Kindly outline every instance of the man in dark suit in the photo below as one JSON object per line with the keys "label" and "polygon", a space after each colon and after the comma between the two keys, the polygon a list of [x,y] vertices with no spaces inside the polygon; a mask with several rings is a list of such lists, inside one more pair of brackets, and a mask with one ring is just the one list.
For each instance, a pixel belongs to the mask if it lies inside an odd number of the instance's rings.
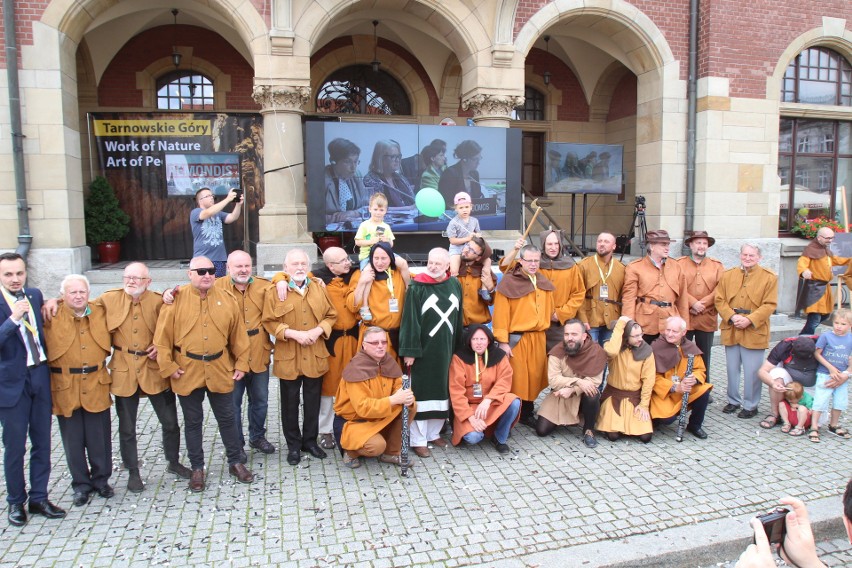
{"label": "man in dark suit", "polygon": [[[4,301],[0,302],[0,421],[3,427],[4,469],[9,507],[8,518],[10,525],[23,526],[28,520],[24,505],[29,498],[29,512],[51,518],[63,518],[67,512],[48,501],[47,488],[50,470],[52,404],[49,373],[46,360],[43,324],[40,312],[43,302],[42,292],[36,288],[24,289],[26,266],[24,259],[16,253],[0,253],[0,282]],[[24,474],[24,457],[28,432],[31,444],[30,467],[30,490],[27,496]]]}

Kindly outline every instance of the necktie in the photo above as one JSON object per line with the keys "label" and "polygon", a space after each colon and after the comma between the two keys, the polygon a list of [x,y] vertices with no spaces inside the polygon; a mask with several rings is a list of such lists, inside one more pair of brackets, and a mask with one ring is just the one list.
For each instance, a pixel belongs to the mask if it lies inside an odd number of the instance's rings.
{"label": "necktie", "polygon": [[[28,327],[24,324],[24,333],[29,350],[32,356],[34,366],[40,362],[40,353],[32,333]],[[16,295],[16,300],[23,300],[25,297],[22,291],[19,291]],[[23,319],[30,322],[32,321],[26,313]]]}

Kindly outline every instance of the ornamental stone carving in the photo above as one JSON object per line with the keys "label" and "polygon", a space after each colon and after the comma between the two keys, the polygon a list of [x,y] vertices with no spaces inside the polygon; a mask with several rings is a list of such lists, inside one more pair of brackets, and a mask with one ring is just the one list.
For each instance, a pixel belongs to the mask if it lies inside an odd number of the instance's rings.
{"label": "ornamental stone carving", "polygon": [[480,117],[510,117],[514,108],[524,103],[524,97],[520,96],[507,95],[476,94],[462,101],[462,105],[463,109],[472,111],[475,118]]}
{"label": "ornamental stone carving", "polygon": [[305,104],[309,102],[311,91],[310,87],[306,86],[283,86],[257,85],[253,88],[252,97],[262,107],[261,111],[283,110],[301,112]]}

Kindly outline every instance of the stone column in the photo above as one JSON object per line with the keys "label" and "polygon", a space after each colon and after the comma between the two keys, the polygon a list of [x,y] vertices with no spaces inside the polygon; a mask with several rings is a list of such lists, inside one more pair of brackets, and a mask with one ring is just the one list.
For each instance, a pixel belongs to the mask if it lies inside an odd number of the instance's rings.
{"label": "stone column", "polygon": [[255,101],[261,105],[261,113],[264,119],[264,165],[265,205],[259,212],[259,229],[260,241],[257,247],[257,272],[263,274],[265,265],[280,265],[288,249],[302,247],[314,258],[315,252],[311,236],[307,231],[307,212],[305,199],[304,166],[304,152],[301,117],[303,113],[302,107],[310,99],[310,88],[306,86],[278,85],[255,85],[252,95]]}

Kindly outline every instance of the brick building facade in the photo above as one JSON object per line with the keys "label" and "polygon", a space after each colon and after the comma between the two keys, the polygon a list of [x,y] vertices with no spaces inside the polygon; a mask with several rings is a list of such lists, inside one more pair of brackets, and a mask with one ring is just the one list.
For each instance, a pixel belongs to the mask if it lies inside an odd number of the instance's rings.
{"label": "brick building facade", "polygon": [[[306,243],[302,118],[317,113],[316,95],[331,74],[351,65],[369,65],[376,57],[409,98],[411,115],[392,120],[432,125],[449,116],[463,124],[468,116],[480,127],[519,127],[533,144],[551,141],[624,144],[624,197],[598,196],[590,200],[587,231],[628,232],[635,194],[646,196],[648,226],[665,228],[679,238],[688,226],[709,231],[718,241],[714,251],[731,265],[739,244],[745,239],[763,242],[768,265],[781,269],[784,245],[798,202],[784,187],[800,189],[801,168],[808,163],[807,146],[789,140],[813,125],[805,120],[829,121],[836,137],[822,158],[823,185],[852,187],[848,128],[852,106],[841,97],[829,103],[781,96],[786,71],[806,49],[827,49],[840,61],[838,90],[849,88],[841,63],[852,61],[852,5],[845,0],[701,1],[699,9],[694,211],[687,211],[687,104],[690,4],[674,0],[503,0],[485,3],[461,0],[370,3],[342,0],[329,2],[212,0],[203,4],[177,0],[177,26],[171,11],[135,1],[45,0],[14,3],[26,186],[33,246],[30,256],[36,280],[85,269],[90,262],[83,226],[84,189],[91,176],[86,114],[98,111],[156,112],[158,80],[177,70],[204,74],[214,85],[213,110],[260,112],[265,128],[265,203],[259,214],[258,263],[277,262],[291,243]],[[0,248],[13,249],[17,243],[12,136],[3,135],[0,146]],[[536,93],[545,102],[540,120],[514,120],[513,111],[528,93]],[[10,132],[10,97],[5,73],[0,79],[0,128]],[[557,196],[551,213],[567,227],[570,198]],[[825,212],[838,210],[839,199],[833,190]],[[343,120],[382,120],[374,116],[349,116]],[[177,69],[171,61],[175,51],[183,56]],[[0,66],[9,66],[5,49],[0,55]],[[787,163],[798,164],[784,179]]]}

